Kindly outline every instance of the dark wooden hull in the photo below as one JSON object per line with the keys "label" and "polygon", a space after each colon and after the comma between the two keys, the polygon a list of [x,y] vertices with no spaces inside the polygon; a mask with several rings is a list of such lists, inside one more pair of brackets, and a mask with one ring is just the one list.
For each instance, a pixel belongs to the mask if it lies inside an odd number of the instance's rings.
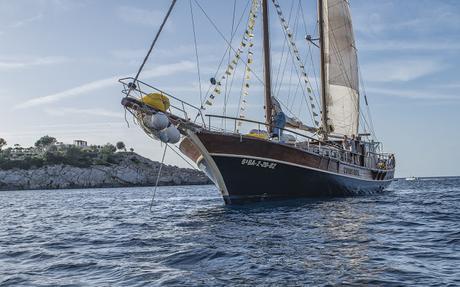
{"label": "dark wooden hull", "polygon": [[370,194],[381,192],[391,183],[395,170],[380,171],[345,163],[302,150],[295,147],[249,137],[233,135],[226,135],[205,131],[189,135],[181,145],[181,149],[187,156],[195,161],[198,165],[215,183],[220,190],[226,204],[237,204],[265,200],[276,200],[307,197],[325,197]]}

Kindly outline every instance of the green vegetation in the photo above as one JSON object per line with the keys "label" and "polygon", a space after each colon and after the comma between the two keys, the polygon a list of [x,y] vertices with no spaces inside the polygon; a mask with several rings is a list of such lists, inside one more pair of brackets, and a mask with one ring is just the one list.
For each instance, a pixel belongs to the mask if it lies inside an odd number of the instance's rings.
{"label": "green vegetation", "polygon": [[54,145],[57,141],[56,138],[46,135],[46,136],[41,137],[40,139],[36,141],[35,146],[35,147],[45,149],[50,146]]}
{"label": "green vegetation", "polygon": [[122,150],[126,151],[126,147],[124,143],[120,141],[116,143],[116,146],[117,150]]}
{"label": "green vegetation", "polygon": [[35,147],[23,148],[16,144],[12,147],[1,150],[7,144],[4,139],[0,138],[0,169],[6,170],[15,168],[20,169],[28,169],[39,168],[45,166],[62,164],[85,168],[94,165],[104,165],[117,164],[121,159],[121,155],[116,153],[117,149],[126,151],[126,147],[123,142],[119,142],[115,145],[108,143],[102,146],[91,145],[89,146],[77,146],[69,144],[58,143],[57,139],[48,135],[41,138],[35,143]]}
{"label": "green vegetation", "polygon": [[7,145],[7,143],[5,139],[1,138],[0,139],[0,151],[1,151],[3,147]]}

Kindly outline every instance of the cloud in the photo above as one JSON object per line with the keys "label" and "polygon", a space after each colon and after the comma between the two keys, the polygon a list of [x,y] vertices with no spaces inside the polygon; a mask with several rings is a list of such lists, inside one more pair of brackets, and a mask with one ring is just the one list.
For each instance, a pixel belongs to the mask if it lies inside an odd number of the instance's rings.
{"label": "cloud", "polygon": [[16,57],[10,58],[0,57],[0,70],[9,70],[27,68],[38,66],[53,65],[65,63],[71,61],[68,57],[55,57],[51,56],[49,57],[34,57],[36,58],[26,57],[20,58]]}
{"label": "cloud", "polygon": [[414,100],[427,100],[448,101],[452,101],[452,100],[456,101],[460,100],[460,96],[453,94],[445,94],[441,93],[437,90],[428,90],[430,89],[416,90],[412,89],[412,90],[388,89],[376,88],[366,88],[366,93],[371,96],[372,94],[377,95],[397,97],[409,99]]}
{"label": "cloud", "polygon": [[[3,26],[6,30],[20,28],[26,26],[31,23],[41,20],[43,17],[44,16],[43,13],[40,13],[33,16],[26,18],[18,20],[16,20],[8,24]],[[0,35],[4,34],[6,32],[0,30]]]}
{"label": "cloud", "polygon": [[22,27],[26,25],[37,21],[42,19],[43,18],[43,14],[41,13],[38,14],[31,17],[19,20],[16,21],[8,25],[9,28],[17,28]]}
{"label": "cloud", "polygon": [[63,124],[49,125],[44,124],[31,125],[28,129],[24,129],[4,130],[0,131],[3,137],[17,137],[21,141],[24,137],[31,136],[42,136],[45,129],[47,134],[53,136],[60,135],[58,136],[69,135],[71,136],[79,134],[86,136],[90,134],[99,135],[103,133],[108,133],[113,135],[117,131],[121,128],[126,126],[126,123],[123,121],[108,121],[99,123],[98,122],[76,123]]}
{"label": "cloud", "polygon": [[46,109],[45,112],[50,115],[57,116],[66,116],[70,115],[93,116],[109,117],[120,118],[122,114],[119,112],[115,112],[104,109],[98,108],[83,109],[73,108],[64,108],[60,108],[50,109]]}
{"label": "cloud", "polygon": [[[116,85],[118,84],[118,79],[122,78],[127,76],[115,76],[91,82],[69,89],[56,93],[32,99],[16,106],[15,108],[27,108],[51,103],[59,101],[63,99],[74,97],[101,89]],[[174,64],[162,65],[144,72],[140,75],[143,79],[152,78],[170,75],[180,72],[190,71],[195,69],[195,63],[188,61],[182,61]]]}
{"label": "cloud", "polygon": [[432,5],[432,0],[402,1],[368,1],[362,0],[361,3],[354,2],[352,9],[355,31],[366,36],[380,37],[384,34],[390,34],[393,36],[399,32],[406,32],[426,35],[428,31],[433,32],[437,32],[441,30],[451,29],[458,30],[458,25],[460,22],[458,15],[458,7],[457,3],[449,3],[449,1],[437,1],[436,5]]}
{"label": "cloud", "polygon": [[[164,48],[166,47],[155,47],[154,52],[157,57],[172,57],[176,58],[184,56],[196,56],[193,47],[193,43],[188,44],[174,45],[175,46]],[[126,60],[139,62],[143,58],[144,58],[149,48],[141,48],[139,49],[118,49],[110,51],[110,55],[117,59],[126,61]],[[216,46],[214,45],[198,45],[198,49],[200,54],[204,54],[199,58],[203,58],[207,54],[215,52]]]}
{"label": "cloud", "polygon": [[358,44],[358,49],[361,51],[400,51],[404,50],[423,51],[445,51],[460,50],[460,42],[431,40],[433,41],[393,41],[360,41]]}
{"label": "cloud", "polygon": [[446,67],[437,61],[424,59],[415,59],[413,60],[399,60],[385,61],[364,65],[362,69],[365,80],[375,82],[406,82],[438,72],[444,69]]}
{"label": "cloud", "polygon": [[124,60],[135,60],[140,61],[146,54],[148,50],[147,48],[143,49],[123,49],[113,50],[109,52],[111,56],[112,56],[117,59]]}
{"label": "cloud", "polygon": [[128,6],[122,6],[117,9],[116,13],[121,20],[127,23],[132,24],[146,26],[159,26],[165,16],[163,11],[159,10],[154,10],[142,9],[134,7]]}

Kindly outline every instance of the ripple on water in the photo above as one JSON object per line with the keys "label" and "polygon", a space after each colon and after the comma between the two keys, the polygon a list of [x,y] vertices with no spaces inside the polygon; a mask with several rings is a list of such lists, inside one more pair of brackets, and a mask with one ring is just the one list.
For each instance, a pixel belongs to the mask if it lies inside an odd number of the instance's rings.
{"label": "ripple on water", "polygon": [[389,192],[375,196],[330,199],[300,200],[226,207],[215,189],[210,186],[178,187],[161,187],[151,213],[147,211],[152,189],[144,188],[43,191],[16,191],[0,193],[0,209],[2,213],[0,228],[0,286],[40,286],[47,285],[78,286],[85,285],[126,286],[165,285],[179,286],[280,285],[289,286],[310,285],[449,286],[460,285],[458,270],[460,263],[460,178],[393,183]]}

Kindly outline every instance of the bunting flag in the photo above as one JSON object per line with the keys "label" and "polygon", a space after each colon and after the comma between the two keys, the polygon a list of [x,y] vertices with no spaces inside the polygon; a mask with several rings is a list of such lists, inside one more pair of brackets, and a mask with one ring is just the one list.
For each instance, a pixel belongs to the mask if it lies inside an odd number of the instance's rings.
{"label": "bunting flag", "polygon": [[311,108],[311,114],[313,118],[313,121],[317,127],[319,123],[318,118],[318,113],[315,109],[313,94],[312,90],[311,85],[308,79],[308,76],[305,70],[305,66],[300,55],[299,49],[297,47],[294,41],[294,35],[290,28],[289,29],[288,23],[284,17],[280,6],[277,0],[272,0],[275,7],[280,20],[282,26],[287,37],[287,40],[290,44],[290,49],[292,54],[293,54],[297,64],[299,75],[302,75],[303,81],[306,87],[306,90],[309,96],[308,98]]}
{"label": "bunting flag", "polygon": [[217,95],[221,95],[221,81],[222,81],[231,77],[245,49],[248,49],[248,58],[246,67],[245,72],[245,77],[243,78],[245,82],[244,87],[249,89],[249,84],[246,82],[250,80],[250,75],[251,69],[247,66],[253,62],[253,53],[249,49],[253,47],[254,29],[256,22],[257,15],[259,10],[259,0],[252,0],[252,5],[249,14],[248,24],[246,28],[239,46],[236,50],[234,56],[225,70],[224,74],[221,76],[219,81],[214,80],[210,82],[214,87],[213,92],[209,95],[204,104],[203,109],[206,109],[206,106],[212,106],[213,102]]}
{"label": "bunting flag", "polygon": [[[249,93],[250,84],[249,84],[251,73],[251,68],[250,66],[253,62],[253,52],[251,49],[253,46],[254,35],[253,32],[255,25],[255,21],[251,22],[250,19],[249,29],[245,31],[248,38],[248,49],[247,54],[248,56],[245,71],[243,78],[242,91],[241,99],[239,105],[240,108],[238,112],[238,118],[243,119],[245,118],[245,115],[247,100]],[[239,129],[242,125],[242,121],[237,121],[237,125],[238,129],[237,132],[239,132]],[[255,2],[259,3],[257,0]],[[254,6],[254,0],[253,3]]]}

